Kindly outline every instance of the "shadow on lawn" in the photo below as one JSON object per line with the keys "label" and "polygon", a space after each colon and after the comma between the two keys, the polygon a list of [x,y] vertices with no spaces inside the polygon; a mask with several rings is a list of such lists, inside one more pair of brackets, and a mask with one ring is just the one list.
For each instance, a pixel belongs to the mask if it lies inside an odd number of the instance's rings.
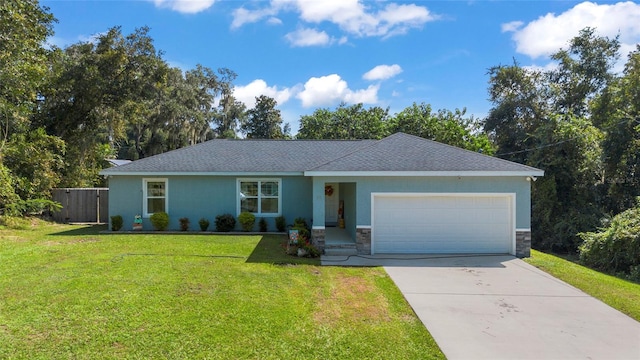
{"label": "shadow on lawn", "polygon": [[97,225],[89,225],[74,229],[49,234],[51,235],[60,236],[69,236],[92,235],[99,235],[100,232],[108,230],[108,224],[101,224]]}
{"label": "shadow on lawn", "polygon": [[279,265],[320,265],[320,258],[304,258],[288,255],[285,253],[285,245],[287,241],[287,237],[284,235],[264,235],[260,240],[246,261],[248,263],[267,263]]}

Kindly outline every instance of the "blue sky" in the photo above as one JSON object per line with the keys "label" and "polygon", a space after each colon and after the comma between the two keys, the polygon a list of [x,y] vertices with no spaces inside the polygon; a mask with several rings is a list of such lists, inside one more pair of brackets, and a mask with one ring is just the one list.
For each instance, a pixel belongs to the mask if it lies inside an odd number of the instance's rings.
{"label": "blue sky", "polygon": [[164,52],[163,58],[171,65],[187,70],[199,64],[215,69],[225,66],[237,73],[235,96],[249,107],[253,106],[255,97],[262,94],[275,98],[285,121],[291,124],[293,132],[297,131],[299,117],[322,107],[333,109],[341,102],[387,107],[393,115],[415,102],[431,104],[434,110],[464,108],[476,117],[484,117],[490,109],[487,92],[487,70],[494,65],[511,64],[514,58],[523,66],[546,68],[554,67],[548,57],[586,26],[596,27],[600,34],[612,37],[619,34],[623,53],[627,53],[640,43],[640,6],[637,2],[521,1],[441,1],[277,0],[265,1],[179,0],[96,1],[86,0],[41,0],[41,5],[48,6],[58,21],[51,43],[63,47],[79,41],[87,41],[114,26],[121,26],[126,35],[138,27],[149,26],[156,48]]}

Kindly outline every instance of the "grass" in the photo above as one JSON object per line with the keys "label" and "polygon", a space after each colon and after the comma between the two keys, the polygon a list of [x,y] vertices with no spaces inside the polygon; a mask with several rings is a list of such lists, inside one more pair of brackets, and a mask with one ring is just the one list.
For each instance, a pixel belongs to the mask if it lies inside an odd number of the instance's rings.
{"label": "grass", "polygon": [[530,258],[524,259],[529,263],[585,292],[633,318],[640,322],[640,284],[621,279],[611,275],[607,275],[556,256],[533,250]]}
{"label": "grass", "polygon": [[0,359],[21,359],[167,358],[176,359],[416,359],[445,358],[436,344],[382,268],[320,267],[317,259],[299,259],[286,256],[280,248],[281,236],[252,236],[100,234],[105,228],[59,225],[36,222],[22,230],[0,230]]}

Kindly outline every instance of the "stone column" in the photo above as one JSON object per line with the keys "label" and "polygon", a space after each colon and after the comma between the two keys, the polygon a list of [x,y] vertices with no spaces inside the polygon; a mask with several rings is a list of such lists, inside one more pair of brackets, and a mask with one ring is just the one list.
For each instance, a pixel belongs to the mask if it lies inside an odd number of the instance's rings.
{"label": "stone column", "polygon": [[313,227],[311,231],[312,243],[321,253],[323,253],[325,248],[325,227]]}
{"label": "stone column", "polygon": [[371,255],[371,227],[358,226],[356,229],[356,245],[357,253],[361,255]]}
{"label": "stone column", "polygon": [[530,257],[531,243],[531,229],[516,229],[516,256],[520,258]]}

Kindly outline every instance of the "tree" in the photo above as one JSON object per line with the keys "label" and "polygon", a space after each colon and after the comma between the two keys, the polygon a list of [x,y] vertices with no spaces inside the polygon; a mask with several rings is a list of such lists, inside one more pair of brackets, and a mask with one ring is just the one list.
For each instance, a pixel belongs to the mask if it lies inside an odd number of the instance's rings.
{"label": "tree", "polygon": [[487,135],[478,130],[479,122],[472,117],[465,117],[466,111],[457,109],[454,112],[446,110],[440,110],[436,113],[433,113],[429,104],[422,103],[418,104],[415,103],[411,106],[406,108],[402,111],[391,118],[388,122],[388,133],[402,132],[473,151],[478,151],[489,155],[493,154],[494,149]]}
{"label": "tree", "polygon": [[587,28],[571,41],[568,50],[561,49],[551,57],[559,63],[558,68],[550,71],[535,71],[522,68],[516,63],[511,66],[500,66],[489,69],[490,79],[489,93],[493,106],[483,126],[498,146],[497,156],[543,169],[546,175],[532,186],[532,220],[533,232],[532,245],[537,248],[574,252],[581,241],[577,234],[595,229],[604,212],[606,187],[603,182],[606,160],[602,146],[604,137],[608,132],[605,118],[612,112],[611,101],[615,96],[606,92],[616,78],[611,72],[619,47],[618,40],[595,36],[595,30]]}
{"label": "tree", "polygon": [[490,138],[497,147],[497,151],[503,158],[521,163],[528,163],[529,149],[535,146],[534,140],[531,136],[536,130],[548,112],[547,102],[543,82],[544,76],[541,72],[524,69],[515,62],[509,66],[497,66],[489,69],[489,95],[493,106],[484,122],[484,130],[488,133]]}
{"label": "tree", "polygon": [[603,133],[587,119],[574,116],[557,114],[550,117],[536,131],[533,136],[538,144],[553,144],[553,146],[543,146],[531,152],[528,165],[544,169],[546,175],[535,182],[532,191],[533,204],[532,211],[532,227],[535,228],[536,248],[551,249],[558,252],[575,252],[581,241],[577,233],[594,230],[598,226],[602,213],[599,198],[599,189],[603,166],[601,144]]}
{"label": "tree", "polygon": [[556,112],[567,114],[571,113],[580,116],[588,115],[590,100],[607,86],[614,76],[611,71],[619,56],[620,44],[617,37],[613,39],[597,36],[594,28],[588,27],[580,31],[579,35],[571,40],[569,48],[560,50],[550,57],[559,63],[557,69],[548,72],[549,79],[548,88],[551,89],[554,100],[552,104]]}
{"label": "tree", "polygon": [[46,128],[48,133],[61,137],[67,144],[64,178],[66,186],[90,186],[99,182],[98,172],[102,169],[104,160],[115,152],[114,146],[125,137],[128,123],[146,122],[151,114],[158,110],[157,98],[164,85],[168,68],[153,45],[153,41],[148,35],[149,28],[141,28],[127,36],[123,36],[119,27],[115,27],[98,37],[95,43],[83,42],[72,45],[51,59],[53,73],[50,85],[43,93],[43,101],[38,118],[40,124]]}
{"label": "tree", "polygon": [[604,164],[605,168],[603,180],[606,191],[605,211],[613,215],[634,206],[636,197],[640,196],[640,44],[635,51],[630,53],[622,76],[612,81],[594,102],[593,109],[593,122],[600,124],[604,131],[605,135],[602,145],[604,153]]}
{"label": "tree", "polygon": [[387,122],[389,118],[388,113],[388,109],[383,109],[379,107],[364,108],[363,104],[357,104],[348,106],[342,102],[334,111],[327,109],[318,109],[311,115],[305,115],[300,118],[300,129],[297,136],[298,139],[380,139],[388,135]]}
{"label": "tree", "polygon": [[12,134],[27,131],[30,124],[29,118],[36,107],[38,91],[48,70],[46,60],[48,52],[43,46],[47,37],[53,34],[53,24],[55,20],[48,8],[40,6],[37,0],[12,0],[0,2],[0,151],[0,156],[7,140]]}
{"label": "tree", "polygon": [[8,168],[12,169],[13,183],[17,195],[23,200],[43,198],[49,198],[51,189],[57,186],[61,181],[61,174],[64,167],[63,156],[65,149],[65,143],[57,137],[46,134],[42,127],[26,133],[13,134],[6,146],[4,162]]}
{"label": "tree", "polygon": [[280,110],[276,109],[277,103],[274,99],[264,95],[256,97],[256,103],[254,108],[247,111],[247,119],[242,125],[242,131],[246,134],[247,138],[258,139],[284,139],[288,134],[288,123],[282,128],[282,120]]}
{"label": "tree", "polygon": [[219,109],[214,116],[213,122],[216,126],[215,130],[218,137],[227,138],[235,138],[237,126],[246,120],[246,107],[244,103],[235,99],[233,95],[233,89],[232,82],[237,77],[236,73],[228,69],[225,68],[217,70],[221,77]]}

